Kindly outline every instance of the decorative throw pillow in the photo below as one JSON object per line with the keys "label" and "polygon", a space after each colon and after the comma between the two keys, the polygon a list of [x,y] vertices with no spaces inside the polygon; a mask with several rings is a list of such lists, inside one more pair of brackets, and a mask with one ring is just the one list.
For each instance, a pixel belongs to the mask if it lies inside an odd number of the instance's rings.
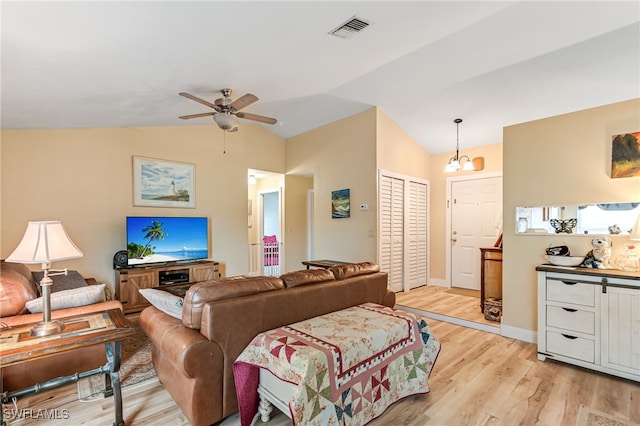
{"label": "decorative throw pillow", "polygon": [[[74,289],[84,287],[86,287],[88,284],[79,272],[75,270],[68,270],[66,275],[54,275],[49,277],[53,279],[53,284],[51,288],[51,293]],[[33,272],[33,276],[38,285],[42,279],[44,273],[41,271]]]}
{"label": "decorative throw pillow", "polygon": [[155,289],[145,288],[147,289],[138,289],[139,293],[150,303],[155,307],[165,313],[175,318],[180,319],[182,318],[183,299],[166,291]]}
{"label": "decorative throw pillow", "polygon": [[[74,289],[61,291],[50,294],[51,310],[63,309],[88,305],[105,301],[105,284],[100,284]],[[29,301],[25,304],[30,313],[42,312],[43,306],[42,296],[38,298]]]}

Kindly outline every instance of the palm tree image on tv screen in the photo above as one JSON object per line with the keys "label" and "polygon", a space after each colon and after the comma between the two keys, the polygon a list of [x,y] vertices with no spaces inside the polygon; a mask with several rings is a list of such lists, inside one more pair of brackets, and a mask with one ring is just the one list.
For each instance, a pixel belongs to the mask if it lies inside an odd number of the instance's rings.
{"label": "palm tree image on tv screen", "polygon": [[171,217],[163,218],[135,217],[127,217],[127,249],[129,260],[129,265],[169,262],[185,261],[197,259],[206,259],[208,255],[208,231],[206,218]]}

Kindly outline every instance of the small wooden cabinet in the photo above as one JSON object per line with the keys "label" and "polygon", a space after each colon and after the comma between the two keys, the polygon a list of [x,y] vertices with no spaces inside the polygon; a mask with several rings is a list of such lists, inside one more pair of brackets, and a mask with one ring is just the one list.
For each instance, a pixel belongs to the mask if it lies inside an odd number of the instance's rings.
{"label": "small wooden cabinet", "polygon": [[605,270],[581,268],[565,268],[543,265],[536,268],[538,272],[538,358],[544,362],[547,357],[569,363],[633,380],[640,382],[640,274],[614,270]]}
{"label": "small wooden cabinet", "polygon": [[181,285],[216,279],[220,277],[219,270],[219,263],[212,261],[204,261],[195,263],[170,265],[115,269],[115,282],[116,298],[122,303],[125,313],[140,311],[149,304],[138,291],[139,289]]}
{"label": "small wooden cabinet", "polygon": [[485,299],[489,298],[502,299],[502,247],[491,247],[489,248],[480,248],[481,254],[481,297],[480,304],[481,310],[484,314],[485,306]]}

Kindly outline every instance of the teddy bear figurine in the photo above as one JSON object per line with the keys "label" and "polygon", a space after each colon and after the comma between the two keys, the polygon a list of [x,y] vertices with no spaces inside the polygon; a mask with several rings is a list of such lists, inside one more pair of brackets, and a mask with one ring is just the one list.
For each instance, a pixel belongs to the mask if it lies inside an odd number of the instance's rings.
{"label": "teddy bear figurine", "polygon": [[581,266],[585,267],[603,269],[612,269],[611,263],[610,265],[612,241],[610,237],[602,236],[591,239],[592,250],[586,255],[585,259],[582,263]]}

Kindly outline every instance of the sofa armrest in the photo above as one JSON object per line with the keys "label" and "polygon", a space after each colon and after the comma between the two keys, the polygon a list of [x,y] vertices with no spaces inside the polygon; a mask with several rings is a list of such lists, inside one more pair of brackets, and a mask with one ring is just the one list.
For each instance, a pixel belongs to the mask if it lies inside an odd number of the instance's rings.
{"label": "sofa armrest", "polygon": [[[184,326],[181,320],[174,318],[152,306],[144,309],[140,315],[140,325],[153,344],[152,355],[153,364],[160,382],[165,383],[165,388],[192,424],[197,425],[211,424],[232,413],[225,413],[223,409],[224,392],[223,387],[223,371],[225,360],[222,350],[216,342],[210,341],[197,331]],[[227,359],[227,364],[234,361]]]}
{"label": "sofa armrest", "polygon": [[151,341],[166,358],[185,375],[193,378],[203,373],[203,370],[211,370],[222,369],[223,354],[221,349],[217,343],[210,341],[198,331],[184,326],[181,320],[174,318],[151,306],[142,311],[140,317],[140,325]]}
{"label": "sofa armrest", "polygon": [[387,291],[387,292],[384,297],[382,305],[386,306],[394,308],[396,301],[396,295],[395,293],[391,291]]}

